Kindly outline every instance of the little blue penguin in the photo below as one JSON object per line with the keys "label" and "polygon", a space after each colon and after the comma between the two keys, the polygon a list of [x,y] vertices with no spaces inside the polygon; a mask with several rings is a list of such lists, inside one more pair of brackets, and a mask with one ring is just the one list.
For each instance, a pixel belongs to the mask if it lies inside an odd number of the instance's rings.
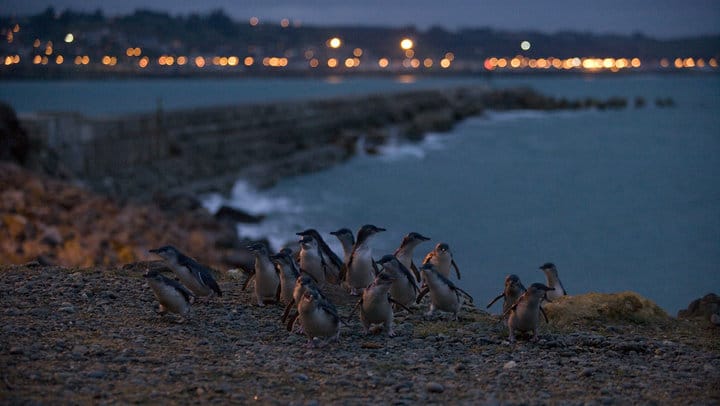
{"label": "little blue penguin", "polygon": [[257,305],[261,307],[268,303],[278,302],[280,294],[280,278],[268,255],[268,251],[265,245],[261,243],[254,243],[247,248],[255,255],[255,270],[254,275],[255,285],[254,292]]}
{"label": "little blue penguin", "polygon": [[335,236],[341,243],[344,255],[343,260],[343,267],[340,276],[341,280],[345,280],[345,274],[347,270],[347,265],[349,261],[355,242],[354,236],[352,231],[346,228],[342,228],[338,230],[330,233],[330,234]]}
{"label": "little blue penguin", "polygon": [[399,260],[395,255],[385,255],[377,262],[384,267],[382,272],[388,272],[396,278],[393,283],[389,291],[391,298],[405,306],[409,306],[414,303],[419,292],[418,283],[414,276]]}
{"label": "little blue penguin", "polygon": [[448,244],[443,242],[437,244],[433,250],[428,253],[424,259],[423,264],[430,263],[434,265],[436,271],[444,276],[444,277],[449,278],[451,269],[451,265],[455,269],[458,280],[461,279],[460,271],[454,260]]}
{"label": "little blue penguin", "polygon": [[298,256],[298,261],[300,269],[312,276],[319,284],[324,284],[326,280],[323,268],[323,257],[320,248],[316,239],[309,235],[301,236],[299,241],[300,249]]}
{"label": "little blue penguin", "polygon": [[489,308],[502,297],[504,299],[503,304],[502,314],[506,314],[508,310],[526,290],[519,277],[514,274],[506,275],[503,293],[498,296],[490,302],[486,307]]}
{"label": "little blue penguin", "polygon": [[337,341],[340,333],[340,318],[334,305],[328,300],[316,289],[306,289],[298,304],[298,318],[308,339],[308,345],[317,346],[317,339],[325,339],[319,346],[323,346],[330,341]]}
{"label": "little blue penguin", "polygon": [[[281,319],[284,323],[288,317],[292,308],[297,306],[304,293],[308,289],[317,289],[317,284],[310,274],[304,273],[301,269],[300,276],[296,280],[293,290],[292,297],[291,301],[287,303],[283,314]],[[293,321],[296,316],[292,320],[289,324],[291,328]]]}
{"label": "little blue penguin", "polygon": [[300,274],[292,254],[292,250],[288,248],[285,248],[276,254],[270,257],[271,261],[275,264],[277,270],[280,278],[280,287],[281,291],[280,296],[281,301],[286,304],[290,303],[293,299],[293,292],[297,279],[300,275]]}
{"label": "little blue penguin", "polygon": [[213,291],[220,297],[222,293],[216,281],[214,280],[210,269],[200,264],[193,259],[185,255],[174,247],[169,245],[156,249],[152,249],[148,251],[162,257],[179,279],[195,296],[209,296]]}
{"label": "little blue penguin", "polygon": [[430,240],[431,239],[416,232],[409,232],[403,239],[399,248],[395,251],[394,255],[407,269],[411,270],[418,283],[420,282],[420,274],[413,260],[413,253],[415,248],[422,242]]}
{"label": "little blue penguin", "polygon": [[350,317],[359,306],[360,310],[360,319],[366,334],[370,334],[370,327],[374,324],[382,324],[387,332],[388,336],[393,337],[396,335],[393,328],[393,320],[394,316],[392,303],[396,303],[391,298],[389,294],[390,288],[396,277],[388,272],[383,271],[378,274],[370,285],[364,290],[361,298],[351,312]]}
{"label": "little blue penguin", "polygon": [[148,279],[148,283],[159,302],[159,313],[164,314],[168,311],[178,314],[184,317],[188,315],[191,307],[191,303],[192,293],[177,281],[168,278],[156,271],[157,270],[147,271],[144,277]]}
{"label": "little blue penguin", "polygon": [[424,279],[428,285],[419,293],[417,300],[419,304],[424,295],[429,293],[431,301],[429,310],[425,316],[431,316],[435,310],[439,310],[452,313],[455,321],[463,302],[462,296],[468,299],[470,303],[473,303],[473,298],[466,292],[457,286],[441,273],[437,271],[435,265],[429,262],[421,266],[421,272]]}
{"label": "little blue penguin", "polygon": [[554,289],[548,292],[547,297],[548,299],[553,300],[557,299],[563,296],[568,295],[562,284],[558,276],[558,273],[556,267],[553,263],[546,263],[538,268],[543,271],[546,277],[547,286]]}
{"label": "little blue penguin", "polygon": [[540,283],[533,283],[508,310],[509,314],[507,325],[509,330],[509,339],[511,343],[515,343],[515,332],[526,332],[533,331],[533,336],[532,341],[537,341],[539,337],[537,331],[539,326],[541,309],[540,304],[543,299],[547,300],[547,292],[554,290]]}
{"label": "little blue penguin", "polygon": [[351,290],[351,295],[358,295],[360,290],[365,289],[368,285],[372,283],[378,271],[372,256],[372,250],[368,243],[372,236],[386,229],[381,228],[368,224],[361,227],[357,234],[357,238],[347,265],[346,280],[348,286]]}
{"label": "little blue penguin", "polygon": [[[324,278],[328,283],[335,284],[340,284],[340,273],[344,264],[335,253],[327,244],[317,230],[313,229],[308,229],[296,234],[302,237],[309,236],[313,238],[317,247],[317,254],[319,255],[321,268]],[[303,254],[301,250],[301,262]],[[304,270],[306,268],[301,265]]]}

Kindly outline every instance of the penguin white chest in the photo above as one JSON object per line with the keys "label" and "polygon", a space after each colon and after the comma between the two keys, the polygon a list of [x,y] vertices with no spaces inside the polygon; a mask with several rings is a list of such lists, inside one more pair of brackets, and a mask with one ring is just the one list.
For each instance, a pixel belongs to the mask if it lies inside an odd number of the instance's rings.
{"label": "penguin white chest", "polygon": [[455,313],[459,310],[460,302],[455,291],[446,284],[441,281],[435,281],[429,282],[430,294],[431,302],[438,310]]}
{"label": "penguin white chest", "polygon": [[315,252],[308,250],[302,250],[300,257],[300,268],[306,272],[313,276],[314,279],[320,283],[324,282],[325,278],[321,259],[319,255]]}
{"label": "penguin white chest", "polygon": [[357,288],[365,288],[371,283],[374,277],[374,270],[372,257],[372,253],[369,247],[365,246],[359,248],[355,251],[351,268],[349,270],[348,281],[351,286]]}
{"label": "penguin white chest", "polygon": [[184,316],[190,311],[190,305],[183,295],[176,289],[171,286],[152,280],[149,283],[149,284],[161,305],[170,311]]}

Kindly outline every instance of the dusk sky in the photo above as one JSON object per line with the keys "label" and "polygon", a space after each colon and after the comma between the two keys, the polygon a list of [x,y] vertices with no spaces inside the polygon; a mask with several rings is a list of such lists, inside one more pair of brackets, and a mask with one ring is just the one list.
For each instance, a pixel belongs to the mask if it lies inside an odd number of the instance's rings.
{"label": "dusk sky", "polygon": [[108,15],[129,13],[139,8],[167,11],[172,14],[205,13],[213,9],[222,9],[234,18],[242,20],[256,15],[260,20],[276,22],[283,18],[300,21],[305,24],[322,25],[345,25],[349,24],[394,26],[413,25],[423,29],[433,25],[439,25],[449,29],[468,27],[488,27],[511,30],[536,30],[549,33],[565,30],[628,34],[638,32],[661,38],[720,33],[720,0],[605,0],[601,1],[563,0],[542,1],[530,0],[364,0],[349,1],[315,0],[310,1],[288,0],[152,0],[109,0],[103,1],[81,0],[28,1],[0,0],[0,14],[33,14],[52,6],[59,11],[67,8],[89,11],[101,9]]}

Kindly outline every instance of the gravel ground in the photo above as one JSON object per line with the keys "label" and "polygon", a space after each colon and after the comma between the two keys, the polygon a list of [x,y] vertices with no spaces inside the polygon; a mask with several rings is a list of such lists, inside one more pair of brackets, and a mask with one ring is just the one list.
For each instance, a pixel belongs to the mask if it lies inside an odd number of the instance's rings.
{"label": "gravel ground", "polygon": [[[252,307],[249,292],[240,291],[240,282],[226,275],[219,280],[224,296],[196,303],[189,321],[156,314],[157,302],[138,270],[69,269],[37,266],[0,266],[0,289],[2,329],[0,336],[0,402],[4,404],[35,403],[208,403],[317,404],[516,403],[606,404],[629,403],[718,404],[720,397],[720,329],[705,322],[670,319],[662,323],[575,323],[570,329],[544,325],[539,343],[520,340],[514,348],[507,343],[506,331],[496,316],[468,307],[456,323],[441,317],[425,320],[421,310],[396,315],[397,337],[391,339],[384,334],[365,336],[357,318],[342,328],[340,342],[321,349],[307,349],[305,337],[287,332],[279,322],[282,306]],[[342,315],[347,315],[354,301],[340,292],[331,292]]]}

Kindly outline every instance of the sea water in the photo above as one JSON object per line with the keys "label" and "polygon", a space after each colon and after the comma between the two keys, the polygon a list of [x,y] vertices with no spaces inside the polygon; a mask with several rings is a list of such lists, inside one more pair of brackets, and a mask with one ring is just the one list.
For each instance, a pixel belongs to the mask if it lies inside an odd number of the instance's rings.
{"label": "sea water", "polygon": [[[269,216],[262,224],[238,226],[239,234],[253,238],[269,237],[275,249],[296,238],[293,233],[310,227],[317,228],[339,253],[340,246],[329,232],[345,226],[355,230],[368,222],[388,229],[371,243],[376,257],[393,252],[405,234],[414,230],[433,239],[416,248],[416,263],[439,241],[448,242],[463,276],[459,282],[482,306],[502,291],[505,274],[516,273],[526,285],[545,281],[539,265],[554,261],[568,293],[635,291],[655,301],[672,314],[696,298],[720,288],[720,77],[627,76],[614,78],[495,79],[493,86],[530,85],[545,93],[563,97],[628,97],[632,104],[626,110],[541,112],[533,111],[492,112],[462,122],[446,134],[428,134],[421,143],[390,142],[375,156],[360,155],[343,164],[322,172],[286,179],[267,191],[257,192],[240,181],[230,197],[213,196],[211,206],[227,203]],[[652,102],[659,97],[672,97],[676,107],[658,108]],[[649,103],[636,109],[632,102],[639,96]]]}

